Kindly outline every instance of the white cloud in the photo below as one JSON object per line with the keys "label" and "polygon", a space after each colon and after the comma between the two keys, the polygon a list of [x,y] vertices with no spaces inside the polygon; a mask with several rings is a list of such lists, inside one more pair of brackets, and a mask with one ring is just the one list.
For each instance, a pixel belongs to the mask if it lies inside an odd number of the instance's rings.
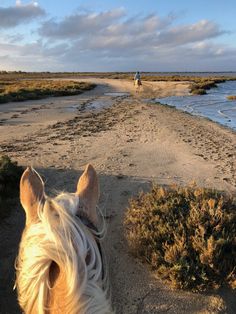
{"label": "white cloud", "polygon": [[101,29],[105,29],[110,26],[110,25],[124,16],[124,9],[120,8],[111,11],[107,11],[99,13],[80,13],[65,17],[62,21],[58,22],[54,21],[53,19],[48,21],[43,24],[39,31],[42,36],[54,38],[65,39],[69,37],[70,39],[74,38],[78,38],[80,36],[85,36],[86,34],[99,32]]}
{"label": "white cloud", "polygon": [[210,39],[221,35],[225,33],[216,23],[205,20],[200,21],[194,24],[174,26],[175,17],[169,16],[162,18],[154,14],[143,17],[139,17],[127,18],[123,9],[115,9],[117,10],[103,12],[98,14],[84,13],[82,14],[78,13],[67,17],[60,21],[51,20],[44,22],[39,30],[39,34],[43,37],[53,39],[51,40],[77,41],[82,50],[87,49],[109,50],[111,54],[116,50],[122,50],[120,54],[125,53],[124,49],[128,49],[130,53],[144,50],[148,48],[150,50],[163,46],[172,46],[176,47]]}
{"label": "white cloud", "polygon": [[15,6],[7,7],[0,7],[0,28],[5,29],[11,28],[21,24],[29,22],[38,17],[43,16],[45,15],[45,11],[35,2],[30,3],[26,4],[22,4],[20,0],[17,0]]}
{"label": "white cloud", "polygon": [[160,44],[171,45],[182,45],[209,39],[214,37],[218,37],[226,32],[224,31],[219,28],[219,25],[213,22],[206,20],[202,20],[194,24],[186,25],[182,26],[174,27],[159,34],[158,40]]}
{"label": "white cloud", "polygon": [[[20,34],[3,41],[0,45],[0,56],[4,57],[9,67],[16,64],[27,70],[82,71],[131,71],[137,68],[149,71],[164,71],[199,70],[206,71],[212,68],[221,69],[221,61],[232,70],[232,64],[236,64],[236,49],[217,44],[215,39],[227,33],[219,25],[212,21],[203,20],[187,25],[181,25],[179,20],[173,15],[161,17],[156,14],[128,16],[123,8],[98,13],[84,12],[76,12],[59,20],[55,18],[43,22],[39,28],[37,40],[25,44],[17,42],[17,38],[21,39]],[[35,3],[31,3],[29,8],[40,9]],[[18,4],[20,8],[24,7],[19,0]]]}

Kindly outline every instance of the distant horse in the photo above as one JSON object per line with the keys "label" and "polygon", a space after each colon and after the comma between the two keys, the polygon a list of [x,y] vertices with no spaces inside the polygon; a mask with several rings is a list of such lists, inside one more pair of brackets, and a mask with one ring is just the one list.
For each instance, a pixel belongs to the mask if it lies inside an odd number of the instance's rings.
{"label": "distant horse", "polygon": [[87,165],[86,169],[78,181],[76,193],[63,193],[51,199],[45,195],[43,181],[37,172],[31,168],[27,168],[22,176],[20,184],[20,200],[26,214],[26,224],[23,232],[16,264],[16,283],[19,304],[25,313],[60,313],[64,314],[93,313],[112,313],[108,293],[108,280],[100,240],[104,233],[104,227],[98,231],[99,217],[96,207],[99,195],[98,179],[95,170],[91,165]]}
{"label": "distant horse", "polygon": [[136,89],[136,92],[140,90],[140,88],[142,85],[142,83],[140,79],[136,79],[135,81],[134,79],[134,85]]}

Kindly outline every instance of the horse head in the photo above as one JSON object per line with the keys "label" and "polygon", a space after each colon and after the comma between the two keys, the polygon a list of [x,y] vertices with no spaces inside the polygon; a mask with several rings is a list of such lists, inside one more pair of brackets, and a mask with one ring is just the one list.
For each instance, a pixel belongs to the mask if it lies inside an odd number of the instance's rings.
{"label": "horse head", "polygon": [[101,219],[96,205],[99,198],[99,188],[97,174],[92,165],[88,165],[77,183],[76,193],[62,193],[53,198],[48,197],[45,193],[44,182],[38,173],[32,168],[27,168],[21,177],[20,186],[20,199],[26,215],[26,222],[22,237],[16,262],[16,284],[19,303],[25,313],[112,313],[108,293],[108,280],[100,240],[104,233],[104,220],[101,228],[99,227]]}

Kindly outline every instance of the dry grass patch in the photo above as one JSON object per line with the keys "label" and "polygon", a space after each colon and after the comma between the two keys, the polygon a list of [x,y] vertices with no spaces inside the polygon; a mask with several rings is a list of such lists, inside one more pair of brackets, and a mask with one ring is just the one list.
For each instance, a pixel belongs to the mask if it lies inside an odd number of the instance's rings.
{"label": "dry grass patch", "polygon": [[207,94],[206,90],[201,88],[199,88],[191,87],[190,92],[192,95],[203,95]]}
{"label": "dry grass patch", "polygon": [[84,82],[69,81],[55,80],[14,80],[5,82],[0,81],[0,103],[4,103],[14,101],[21,101],[38,99],[55,96],[63,96],[76,95],[91,89],[95,87],[95,84]]}
{"label": "dry grass patch", "polygon": [[228,98],[226,99],[231,100],[236,100],[236,96],[234,95],[230,95],[226,97]]}
{"label": "dry grass patch", "polygon": [[194,95],[202,95],[206,94],[206,91],[212,89],[210,88],[215,88],[218,86],[215,84],[224,82],[224,80],[220,79],[209,80],[207,79],[202,79],[198,81],[197,80],[191,85],[190,89],[190,93]]}
{"label": "dry grass patch", "polygon": [[149,193],[141,193],[137,199],[132,199],[126,214],[125,222],[127,239],[131,249],[134,254],[151,265],[161,279],[169,283],[175,288],[188,289],[193,291],[202,290],[209,288],[217,288],[226,284],[236,289],[236,205],[233,199],[213,190],[194,187],[174,187],[167,189],[155,185]]}

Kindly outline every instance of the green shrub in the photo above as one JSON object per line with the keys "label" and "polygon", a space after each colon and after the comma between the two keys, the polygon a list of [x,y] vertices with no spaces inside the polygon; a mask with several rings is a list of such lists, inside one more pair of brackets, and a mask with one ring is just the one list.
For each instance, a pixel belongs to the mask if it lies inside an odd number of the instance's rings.
{"label": "green shrub", "polygon": [[18,166],[16,162],[12,162],[8,156],[4,156],[0,157],[0,218],[4,218],[5,217],[9,214],[10,210],[9,205],[12,201],[14,198],[18,196],[20,178],[23,172],[23,168]]}
{"label": "green shrub", "polygon": [[208,288],[217,288],[223,284],[227,284],[236,289],[236,205],[233,199],[229,198],[218,192],[213,190],[194,187],[183,188],[181,187],[173,187],[170,189],[154,186],[150,192],[145,194],[141,193],[137,199],[132,199],[125,218],[126,232],[127,239],[131,249],[134,254],[150,264],[162,280],[168,282],[174,287],[183,289],[198,290],[204,290]]}

